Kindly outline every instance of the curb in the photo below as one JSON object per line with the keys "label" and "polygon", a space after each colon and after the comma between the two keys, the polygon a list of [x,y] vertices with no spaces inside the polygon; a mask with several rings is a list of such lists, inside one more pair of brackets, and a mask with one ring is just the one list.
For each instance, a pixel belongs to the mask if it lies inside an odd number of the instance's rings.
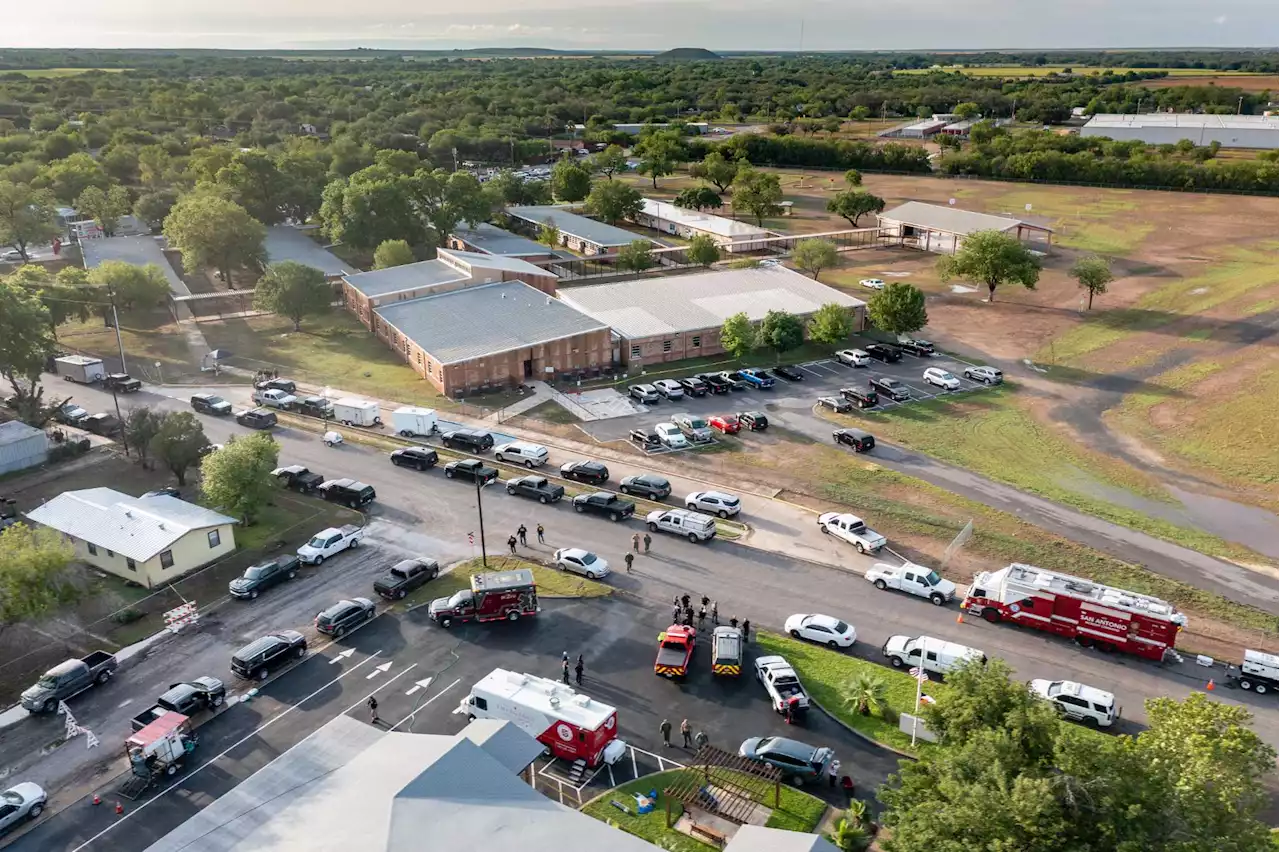
{"label": "curb", "polygon": [[848,732],[858,738],[872,745],[911,760],[919,760],[918,755],[914,755],[874,739],[848,725],[816,701],[810,695],[810,704]]}

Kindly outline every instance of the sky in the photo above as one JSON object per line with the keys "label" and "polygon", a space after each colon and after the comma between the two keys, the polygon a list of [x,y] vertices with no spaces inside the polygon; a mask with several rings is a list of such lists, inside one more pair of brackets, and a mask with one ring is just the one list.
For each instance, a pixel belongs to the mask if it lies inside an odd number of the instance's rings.
{"label": "sky", "polygon": [[368,47],[406,49],[446,49],[491,46],[528,46],[573,49],[663,50],[674,47],[703,47],[714,50],[922,50],[1274,46],[1279,42],[1280,14],[1276,0],[853,0],[483,0],[448,3],[432,0],[89,0],[57,10],[47,4],[5,0],[0,47],[189,48],[291,49]]}

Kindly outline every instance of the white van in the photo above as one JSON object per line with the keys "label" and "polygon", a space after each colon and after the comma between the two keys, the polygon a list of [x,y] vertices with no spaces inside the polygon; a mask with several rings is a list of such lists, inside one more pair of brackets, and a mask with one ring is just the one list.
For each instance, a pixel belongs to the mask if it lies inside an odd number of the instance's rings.
{"label": "white van", "polygon": [[979,659],[985,664],[987,657],[982,651],[959,644],[927,636],[913,638],[903,635],[894,635],[887,640],[881,650],[895,668],[918,667],[932,674],[944,675],[955,666],[967,659]]}
{"label": "white van", "polygon": [[392,425],[395,432],[399,435],[406,437],[428,437],[438,428],[436,412],[432,409],[412,406],[403,406],[395,410],[392,414]]}
{"label": "white van", "polygon": [[381,425],[380,408],[378,402],[351,397],[335,400],[332,407],[334,419],[346,426],[359,426],[365,427]]}
{"label": "white van", "polygon": [[549,457],[549,451],[545,446],[519,441],[514,441],[497,446],[494,451],[496,460],[500,462],[508,462],[522,464],[530,469],[541,466],[546,463]]}
{"label": "white van", "polygon": [[646,516],[647,527],[652,532],[662,531],[684,536],[693,542],[709,540],[716,535],[715,519],[707,515],[683,509],[671,509],[669,510],[655,510]]}

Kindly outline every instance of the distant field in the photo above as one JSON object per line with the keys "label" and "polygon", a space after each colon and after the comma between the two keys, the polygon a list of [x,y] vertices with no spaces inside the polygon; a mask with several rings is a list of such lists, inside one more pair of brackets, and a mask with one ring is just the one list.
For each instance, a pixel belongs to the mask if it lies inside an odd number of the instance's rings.
{"label": "distant field", "polygon": [[50,68],[46,69],[12,69],[0,71],[0,74],[18,73],[28,77],[39,78],[47,78],[75,76],[94,71],[110,73],[117,73],[132,69],[120,68]]}
{"label": "distant field", "polygon": [[1229,71],[1218,71],[1210,69],[1140,69],[1049,65],[1044,66],[979,66],[975,67],[949,66],[938,69],[912,69],[896,70],[894,74],[909,75],[925,75],[937,70],[948,72],[957,72],[976,77],[1036,77],[1059,73],[1069,68],[1077,75],[1100,74],[1106,72],[1123,73],[1129,71],[1163,71],[1171,76],[1182,77],[1224,77],[1257,78],[1263,80],[1274,80],[1274,75],[1260,75],[1247,72]]}
{"label": "distant field", "polygon": [[1204,86],[1213,85],[1241,89],[1247,91],[1268,91],[1275,92],[1280,89],[1280,78],[1274,75],[1262,75],[1216,74],[1180,75],[1150,80],[1140,81],[1136,84],[1148,88],[1159,88],[1177,86]]}

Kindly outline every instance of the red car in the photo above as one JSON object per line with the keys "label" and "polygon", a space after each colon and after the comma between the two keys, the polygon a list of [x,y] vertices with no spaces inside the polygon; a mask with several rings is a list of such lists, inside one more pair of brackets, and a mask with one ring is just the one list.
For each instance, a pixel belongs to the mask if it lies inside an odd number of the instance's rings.
{"label": "red car", "polygon": [[740,431],[741,425],[737,417],[732,415],[717,415],[709,418],[708,423],[711,428],[715,429],[723,434],[735,434]]}

